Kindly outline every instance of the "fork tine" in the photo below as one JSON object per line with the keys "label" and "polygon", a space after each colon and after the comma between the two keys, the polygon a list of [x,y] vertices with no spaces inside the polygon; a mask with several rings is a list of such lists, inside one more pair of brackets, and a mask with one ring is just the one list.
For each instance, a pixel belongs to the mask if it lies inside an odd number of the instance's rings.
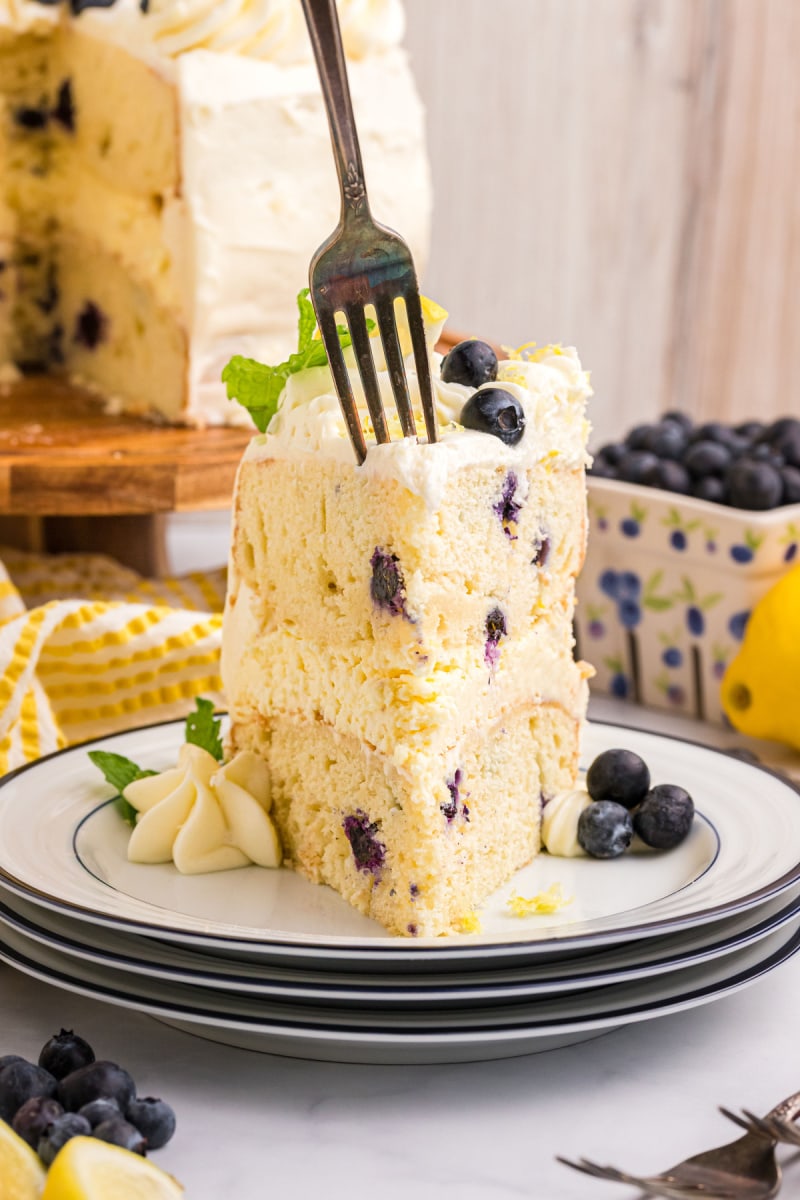
{"label": "fork tine", "polygon": [[405,437],[417,437],[417,430],[409,393],[404,362],[398,336],[393,302],[390,298],[382,297],[376,301],[376,314],[387,367],[390,379],[398,414]]}
{"label": "fork tine", "polygon": [[348,325],[362,383],[377,442],[381,444],[390,440],[384,413],[363,305],[353,304],[346,307],[345,314]]}
{"label": "fork tine", "polygon": [[770,1119],[757,1116],[747,1110],[743,1110],[741,1115],[733,1112],[724,1107],[720,1106],[719,1111],[725,1116],[748,1133],[763,1137],[768,1140],[774,1141],[778,1140],[771,1129],[772,1123]]}
{"label": "fork tine", "polygon": [[365,460],[367,451],[362,429],[346,366],[339,341],[334,313],[324,309],[321,304],[316,309],[317,321],[333,377],[336,390],[348,429],[349,435],[360,464]]}
{"label": "fork tine", "polygon": [[412,286],[403,292],[412,344],[428,440],[431,444],[438,440],[437,422],[434,402],[427,343],[425,337],[421,304],[418,290]]}
{"label": "fork tine", "polygon": [[727,1196],[731,1200],[735,1200],[735,1193],[729,1191],[721,1192],[712,1192],[702,1184],[682,1183],[676,1180],[674,1184],[670,1183],[669,1178],[635,1176],[610,1166],[603,1166],[583,1157],[577,1162],[556,1155],[557,1161],[589,1176],[614,1182],[624,1183],[639,1188],[643,1193],[664,1197],[668,1200],[724,1200]]}

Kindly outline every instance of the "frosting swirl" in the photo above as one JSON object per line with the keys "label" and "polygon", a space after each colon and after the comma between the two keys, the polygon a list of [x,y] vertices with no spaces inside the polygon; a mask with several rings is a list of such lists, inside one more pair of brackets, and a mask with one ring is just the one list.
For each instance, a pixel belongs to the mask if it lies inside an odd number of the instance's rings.
{"label": "frosting swirl", "polygon": [[542,817],[541,835],[544,846],[551,855],[562,857],[570,857],[585,856],[585,852],[578,842],[577,833],[578,822],[581,812],[593,802],[588,792],[583,786],[558,793],[545,805]]}
{"label": "frosting swirl", "polygon": [[135,781],[124,789],[123,796],[139,813],[128,847],[128,860],[141,863],[173,862],[182,874],[195,874],[230,869],[254,863],[267,867],[278,867],[282,860],[279,839],[268,813],[271,806],[269,772],[262,758],[245,750],[223,765],[199,745],[183,744],[176,767]]}
{"label": "frosting swirl", "polygon": [[[158,50],[168,58],[196,49],[235,53],[285,64],[309,61],[311,54],[310,42],[299,0],[150,0],[144,23]],[[339,14],[345,52],[348,57],[359,58],[399,45],[404,32],[404,14],[399,0],[339,0]]]}

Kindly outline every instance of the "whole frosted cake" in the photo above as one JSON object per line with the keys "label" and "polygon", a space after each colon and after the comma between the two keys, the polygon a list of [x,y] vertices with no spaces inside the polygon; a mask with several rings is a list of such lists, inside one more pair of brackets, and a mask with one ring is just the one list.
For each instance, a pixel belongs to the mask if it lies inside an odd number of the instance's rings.
{"label": "whole frosted cake", "polygon": [[[284,356],[293,337],[292,307],[296,286],[324,232],[335,225],[339,203],[327,124],[299,0],[118,0],[114,3],[0,0],[0,361],[29,370],[61,371],[88,383],[122,407],[188,423],[230,421],[238,410],[226,402],[219,374],[232,353],[243,352],[268,362]],[[421,262],[426,258],[430,197],[422,110],[402,47],[403,11],[399,0],[340,0],[340,15],[367,176],[376,207],[390,224],[402,228]]]}
{"label": "whole frosted cake", "polygon": [[[401,935],[445,935],[539,850],[542,800],[575,782],[589,670],[573,658],[574,580],[583,560],[586,535],[584,468],[588,379],[572,349],[548,347],[515,353],[478,388],[441,378],[442,360],[434,355],[434,377],[441,438],[435,445],[402,438],[369,449],[364,466],[357,466],[326,365],[290,375],[266,433],[253,439],[242,461],[236,485],[230,579],[223,638],[223,675],[231,716],[230,751],[254,750],[269,763],[273,808],[287,861],[311,880],[331,885],[354,906]],[[387,413],[393,409],[386,371],[380,379]],[[423,430],[412,358],[408,360],[411,387]],[[465,414],[482,406],[491,416],[476,421]],[[494,403],[492,388],[507,397]]]}

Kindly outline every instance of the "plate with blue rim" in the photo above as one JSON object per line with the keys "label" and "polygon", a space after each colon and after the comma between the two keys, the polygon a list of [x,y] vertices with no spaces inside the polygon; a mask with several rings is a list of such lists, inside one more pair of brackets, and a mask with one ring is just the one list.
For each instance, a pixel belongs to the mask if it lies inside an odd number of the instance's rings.
{"label": "plate with blue rim", "polygon": [[[442,972],[494,968],[596,951],[636,940],[677,933],[755,909],[800,883],[800,794],[789,781],[755,764],[682,740],[623,726],[592,722],[585,729],[583,759],[588,763],[602,750],[621,744],[643,756],[655,781],[680,783],[694,796],[698,812],[690,837],[674,851],[630,853],[612,861],[555,858],[541,853],[480,908],[482,932],[445,938],[396,938],[351,908],[330,889],[311,884],[290,870],[252,867],[205,876],[181,876],[171,864],[145,865],[127,862],[128,830],[87,752],[91,748],[117,752],[156,772],[174,765],[184,732],[183,722],[172,722],[121,733],[38,760],[0,780],[0,891],[80,923],[153,938],[215,954],[287,965],[313,965],[313,970]],[[512,894],[532,896],[558,882],[571,902],[555,914],[519,919],[507,906]]]}

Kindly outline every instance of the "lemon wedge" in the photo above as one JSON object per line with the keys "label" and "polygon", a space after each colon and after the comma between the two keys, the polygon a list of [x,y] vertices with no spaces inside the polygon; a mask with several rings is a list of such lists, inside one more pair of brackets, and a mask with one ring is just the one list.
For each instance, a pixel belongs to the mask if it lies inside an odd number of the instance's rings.
{"label": "lemon wedge", "polygon": [[0,1195],[3,1200],[39,1200],[45,1180],[45,1171],[39,1158],[32,1148],[4,1122],[0,1120]]}
{"label": "lemon wedge", "polygon": [[123,1148],[109,1144],[95,1138],[78,1136],[68,1141],[56,1156],[48,1172],[40,1200],[179,1200],[183,1195],[183,1188],[176,1180],[146,1159]]}

